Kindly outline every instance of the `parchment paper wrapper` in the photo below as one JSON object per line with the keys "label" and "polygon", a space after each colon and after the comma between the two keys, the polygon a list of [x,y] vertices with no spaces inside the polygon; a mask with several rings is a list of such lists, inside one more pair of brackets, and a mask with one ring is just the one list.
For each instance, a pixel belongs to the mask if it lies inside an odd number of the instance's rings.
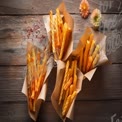
{"label": "parchment paper wrapper", "polygon": [[[58,8],[60,12],[64,18],[65,22],[69,25],[67,26],[70,27],[73,33],[74,24],[74,21],[70,14],[67,12],[66,7],[63,1],[58,7]],[[71,53],[73,49],[73,44],[72,37],[70,42],[69,40],[69,43],[66,52],[65,50],[65,55],[63,55],[63,57],[62,61],[64,61],[68,58]],[[43,19],[45,26],[48,36],[49,40],[50,38],[50,26],[49,21],[50,23],[50,16],[48,15],[44,16],[43,15]],[[55,16],[54,14],[53,16]]]}
{"label": "parchment paper wrapper", "polygon": [[[58,62],[57,60],[57,74],[55,87],[51,97],[52,104],[54,107],[54,108],[62,120],[65,122],[66,118],[63,118],[61,112],[61,106],[59,106],[58,102],[60,95],[60,93],[62,85],[64,75],[65,69],[65,64],[64,62],[59,60]],[[81,72],[77,69],[77,73],[78,77],[77,86],[76,88],[77,94],[79,93],[82,87],[83,76]],[[73,113],[74,105],[76,97],[75,98],[72,103],[66,115],[67,118],[72,119],[73,119]]]}
{"label": "parchment paper wrapper", "polygon": [[[47,79],[53,67],[53,57],[50,57],[47,63],[47,71],[44,81],[42,88],[37,100],[36,105],[36,110],[35,111],[37,112],[34,113],[29,110],[29,107],[28,110],[29,114],[31,118],[35,121],[36,121],[38,114],[42,101],[45,101],[47,90]],[[28,99],[27,88],[27,82],[25,77],[24,83],[22,89],[22,93],[25,94],[25,95]]]}
{"label": "parchment paper wrapper", "polygon": [[106,36],[100,32],[96,31],[95,31],[91,28],[87,27],[84,33],[81,38],[81,41],[79,41],[77,48],[74,50],[70,56],[78,56],[76,55],[80,52],[79,51],[81,48],[84,42],[85,40],[86,42],[86,40],[91,33],[94,33],[94,39],[97,45],[98,43],[100,47],[100,58],[96,66],[97,67],[84,74],[82,72],[80,73],[84,76],[84,80],[86,77],[90,82],[98,66],[102,65],[103,64],[108,62],[108,59],[106,55]]}

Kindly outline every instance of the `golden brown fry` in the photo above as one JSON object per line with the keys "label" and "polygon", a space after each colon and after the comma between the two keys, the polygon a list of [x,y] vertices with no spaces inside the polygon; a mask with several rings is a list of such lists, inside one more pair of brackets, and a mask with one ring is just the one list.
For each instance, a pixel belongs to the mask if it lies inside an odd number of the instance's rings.
{"label": "golden brown fry", "polygon": [[74,75],[76,75],[77,71],[77,60],[74,60]]}
{"label": "golden brown fry", "polygon": [[59,57],[59,59],[62,59],[65,45],[66,40],[67,36],[66,38],[67,35],[68,27],[67,23],[64,23],[63,30],[63,38],[62,42],[61,49]]}
{"label": "golden brown fry", "polygon": [[93,59],[94,61],[94,59],[99,52],[100,47],[101,46],[97,45],[92,55]]}
{"label": "golden brown fry", "polygon": [[87,39],[87,41],[85,49],[84,55],[83,68],[83,72],[86,72],[86,68],[88,55],[90,47],[90,43]]}
{"label": "golden brown fry", "polygon": [[71,97],[70,106],[72,102],[73,101],[77,94],[77,92],[75,90],[71,96]]}
{"label": "golden brown fry", "polygon": [[68,110],[71,99],[71,95],[70,94],[67,98],[66,102],[62,111],[62,115],[65,116]]}
{"label": "golden brown fry", "polygon": [[79,62],[79,68],[82,72],[83,61],[83,57],[84,53],[83,52],[83,47],[80,52],[80,56],[79,59],[80,57]]}
{"label": "golden brown fry", "polygon": [[72,85],[74,84],[70,85],[70,93],[69,93],[71,96],[74,90],[74,85]]}
{"label": "golden brown fry", "polygon": [[77,81],[77,75],[75,73],[73,82],[74,90],[76,89]]}
{"label": "golden brown fry", "polygon": [[69,87],[65,93],[64,102],[63,100],[62,112],[66,103],[67,98],[69,95],[70,90]]}
{"label": "golden brown fry", "polygon": [[64,85],[66,82],[68,74],[69,65],[69,61],[67,61],[66,64],[65,73],[63,81],[61,90],[59,100],[59,104],[60,106],[63,95],[63,89]]}
{"label": "golden brown fry", "polygon": [[96,68],[95,67],[99,60],[100,56],[99,54],[96,54],[96,58],[95,56],[94,60],[92,64],[92,68]]}
{"label": "golden brown fry", "polygon": [[95,47],[95,41],[93,40],[90,48],[89,55],[90,57],[92,55]]}
{"label": "golden brown fry", "polygon": [[92,56],[90,56],[89,55],[88,60],[86,71],[87,73],[91,68],[91,67],[93,60]]}
{"label": "golden brown fry", "polygon": [[52,30],[52,50],[54,54],[55,59],[57,59],[56,49],[55,38],[54,36],[55,30]]}
{"label": "golden brown fry", "polygon": [[68,81],[64,86],[64,87],[65,92],[72,83],[73,81],[73,78],[71,76],[70,79]]}

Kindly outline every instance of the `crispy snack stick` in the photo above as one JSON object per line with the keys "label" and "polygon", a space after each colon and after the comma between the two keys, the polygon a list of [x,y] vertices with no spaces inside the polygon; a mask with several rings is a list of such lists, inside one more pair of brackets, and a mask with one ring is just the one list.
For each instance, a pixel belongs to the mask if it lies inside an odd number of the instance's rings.
{"label": "crispy snack stick", "polygon": [[58,31],[57,29],[58,33],[58,34],[60,42],[59,41],[60,45],[60,49],[61,47],[62,42],[61,44],[63,37],[62,39],[63,27],[63,21],[61,17],[59,9],[57,7],[56,11],[57,21],[57,25]]}
{"label": "crispy snack stick", "polygon": [[77,79],[77,75],[75,73],[73,82],[74,90],[76,89]]}
{"label": "crispy snack stick", "polygon": [[96,68],[95,67],[100,57],[100,55],[98,54],[96,54],[96,58],[95,56],[94,60],[92,64],[92,68]]}
{"label": "crispy snack stick", "polygon": [[55,36],[54,40],[55,38],[56,47],[59,48],[60,48],[61,44],[60,46],[59,34],[58,23],[58,18],[57,15],[55,19],[54,17],[55,29],[55,34],[54,38]]}
{"label": "crispy snack stick", "polygon": [[69,80],[64,86],[64,87],[65,92],[68,88],[69,86],[70,88],[71,83],[72,85],[73,79],[71,76]]}
{"label": "crispy snack stick", "polygon": [[101,46],[97,45],[92,55],[93,59],[94,61],[94,59],[98,53],[100,48],[100,47]]}
{"label": "crispy snack stick", "polygon": [[88,55],[90,47],[90,43],[87,39],[87,41],[85,49],[84,55],[83,68],[83,72],[86,72],[86,68]]}
{"label": "crispy snack stick", "polygon": [[80,52],[80,56],[79,59],[80,57],[79,62],[79,67],[82,71],[83,63],[83,47]]}
{"label": "crispy snack stick", "polygon": [[57,60],[56,48],[55,39],[54,34],[55,36],[55,30],[52,30],[52,48],[54,55],[54,56]]}
{"label": "crispy snack stick", "polygon": [[66,82],[66,81],[68,74],[69,62],[70,61],[67,61],[66,66],[64,78],[62,85],[60,96],[59,100],[59,104],[60,106],[63,95],[63,89],[64,85]]}
{"label": "crispy snack stick", "polygon": [[77,71],[77,60],[74,60],[74,75],[76,75]]}
{"label": "crispy snack stick", "polygon": [[93,53],[95,46],[95,41],[93,39],[91,46],[89,53],[89,55],[90,57]]}
{"label": "crispy snack stick", "polygon": [[90,56],[89,55],[88,60],[86,71],[87,73],[91,68],[91,67],[93,60],[92,56]]}
{"label": "crispy snack stick", "polygon": [[74,85],[72,83],[70,86],[70,91],[69,93],[71,96],[74,90]]}
{"label": "crispy snack stick", "polygon": [[63,30],[63,38],[62,42],[60,56],[59,54],[59,59],[62,59],[65,45],[66,40],[67,36],[66,38],[68,31],[68,27],[67,23],[64,23]]}
{"label": "crispy snack stick", "polygon": [[69,95],[66,100],[66,102],[62,111],[62,116],[65,116],[68,110],[70,103],[71,99],[71,95]]}
{"label": "crispy snack stick", "polygon": [[63,104],[62,109],[63,110],[66,103],[67,98],[69,95],[70,90],[69,87],[65,93]]}

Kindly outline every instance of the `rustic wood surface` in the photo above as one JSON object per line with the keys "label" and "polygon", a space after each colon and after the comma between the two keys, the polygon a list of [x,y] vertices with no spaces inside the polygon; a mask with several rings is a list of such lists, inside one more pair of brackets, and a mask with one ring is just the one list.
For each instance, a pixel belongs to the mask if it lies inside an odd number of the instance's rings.
{"label": "rustic wood surface", "polygon": [[[23,38],[23,34],[28,26],[32,26],[34,22],[42,20],[42,16],[48,14],[50,9],[54,11],[61,1],[62,0],[23,0],[19,1],[15,0],[1,0],[0,3],[0,122],[34,122],[30,118],[28,114],[26,98],[21,92],[26,70],[26,42]],[[110,61],[111,65],[100,66],[97,70],[91,82],[86,79],[83,83],[82,91],[78,95],[75,105],[74,112],[74,118],[73,122],[112,122],[111,117],[115,114],[114,122],[118,121],[116,119],[122,120],[122,75],[122,55],[121,57],[122,49],[120,44],[117,49],[109,54],[107,54]],[[96,8],[99,8],[101,3],[102,4],[106,5],[106,8],[102,8],[102,12],[103,20],[114,20],[115,17],[118,16],[116,20],[118,22],[113,26],[114,22],[112,23],[107,23],[107,27],[101,29],[100,31],[107,35],[107,46],[111,45],[110,44],[108,37],[112,37],[113,32],[119,30],[121,36],[122,22],[121,23],[122,17],[121,13],[122,9],[122,0],[100,0],[89,0],[90,8],[91,11]],[[52,92],[54,88],[56,75],[56,67],[54,67],[48,79],[48,89],[46,101],[42,106],[40,110],[37,122],[61,122],[61,120],[55,111],[51,103],[50,99]],[[91,26],[89,18],[85,20],[80,17],[79,10],[79,5],[81,0],[64,0],[66,4],[68,10],[71,14],[74,19],[75,24],[73,37],[74,41],[74,45],[76,46],[78,41],[84,30],[87,26]],[[69,119],[65,122],[71,122]],[[108,4],[110,6],[107,8]],[[116,39],[119,41],[119,38]],[[103,21],[103,25],[105,24]]]}

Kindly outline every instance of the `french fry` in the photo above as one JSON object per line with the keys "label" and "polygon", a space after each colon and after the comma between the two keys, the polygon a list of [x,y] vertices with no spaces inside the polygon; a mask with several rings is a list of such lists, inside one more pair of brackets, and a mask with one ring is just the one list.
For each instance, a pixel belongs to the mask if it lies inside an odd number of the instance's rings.
{"label": "french fry", "polygon": [[88,55],[90,47],[90,43],[87,39],[87,41],[85,49],[84,55],[83,68],[83,72],[86,72],[86,68]]}
{"label": "french fry", "polygon": [[57,7],[56,12],[56,14],[58,18],[58,21],[62,21],[62,20],[59,9]]}
{"label": "french fry", "polygon": [[67,99],[62,112],[62,115],[65,116],[68,110],[70,103],[71,99],[71,95],[70,94],[67,98]]}
{"label": "french fry", "polygon": [[93,39],[91,46],[89,53],[89,55],[90,57],[93,53],[95,46],[95,41]]}
{"label": "french fry", "polygon": [[73,81],[73,78],[71,76],[70,79],[68,81],[64,86],[64,87],[65,92],[72,83]]}
{"label": "french fry", "polygon": [[70,27],[68,27],[66,38],[65,44],[64,47],[64,51],[63,53],[64,55],[66,50],[67,52],[67,48],[70,43],[70,42],[72,38],[72,31]]}
{"label": "french fry", "polygon": [[65,93],[64,102],[63,100],[62,112],[66,103],[67,98],[69,95],[70,90],[69,87]]}
{"label": "french fry", "polygon": [[80,70],[82,70],[83,62],[83,47],[80,52],[80,56],[79,59],[80,57],[79,62],[79,66]]}
{"label": "french fry", "polygon": [[100,57],[100,55],[98,54],[96,54],[96,58],[95,56],[94,60],[92,64],[92,68],[96,68],[95,67]]}
{"label": "french fry", "polygon": [[75,60],[74,63],[74,75],[76,75],[77,71],[77,60]]}
{"label": "french fry", "polygon": [[70,85],[70,93],[69,93],[71,96],[74,90],[74,86],[72,85],[74,84]]}
{"label": "french fry", "polygon": [[99,51],[100,47],[99,45],[96,45],[96,47],[92,55],[93,59],[93,61]]}
{"label": "french fry", "polygon": [[57,16],[54,20],[55,26],[55,37],[54,35],[55,39],[54,37],[56,43],[56,47],[59,48],[60,48],[61,44],[60,46],[59,35],[58,23],[58,19]]}
{"label": "french fry", "polygon": [[67,23],[64,23],[63,30],[63,38],[61,47],[61,51],[59,57],[59,59],[62,59],[65,45],[67,32],[68,28],[68,27]]}
{"label": "french fry", "polygon": [[77,81],[77,75],[75,73],[73,83],[74,89],[76,89]]}
{"label": "french fry", "polygon": [[65,73],[64,77],[61,90],[59,100],[59,104],[60,106],[63,95],[63,89],[64,85],[66,82],[66,81],[68,74],[69,62],[68,60],[66,63],[66,66]]}
{"label": "french fry", "polygon": [[86,71],[88,72],[90,70],[93,60],[92,56],[90,56],[89,55],[88,60]]}

